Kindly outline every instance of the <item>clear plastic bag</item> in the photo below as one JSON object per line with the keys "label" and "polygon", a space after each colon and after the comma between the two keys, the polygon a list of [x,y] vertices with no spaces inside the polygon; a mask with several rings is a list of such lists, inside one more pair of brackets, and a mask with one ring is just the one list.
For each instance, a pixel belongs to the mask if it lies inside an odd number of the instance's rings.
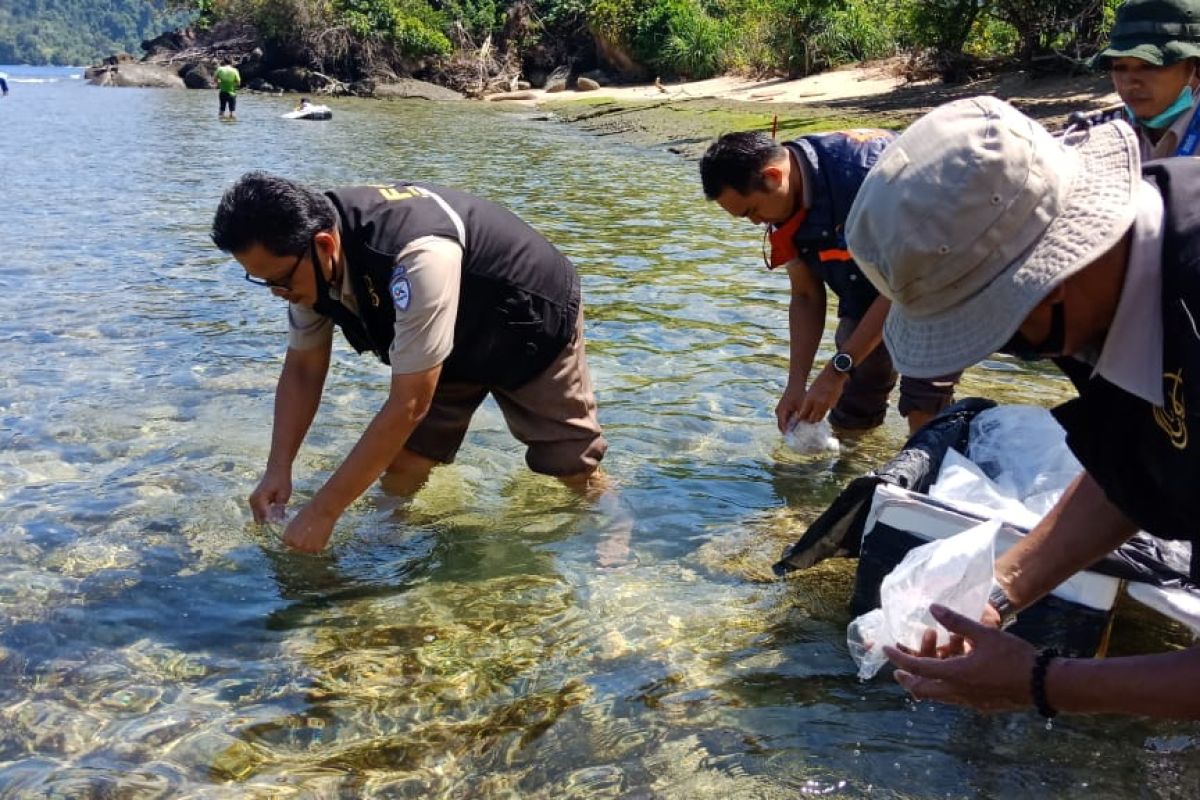
{"label": "clear plastic bag", "polygon": [[987,476],[979,466],[951,448],[945,453],[937,480],[929,489],[929,496],[958,508],[973,512],[984,518],[996,518],[1023,528],[1033,528],[1044,514],[1032,511],[1013,494],[1004,490]]}
{"label": "clear plastic bag", "polygon": [[816,423],[794,422],[789,426],[784,435],[784,440],[792,449],[801,454],[810,454],[826,452],[839,452],[840,444],[838,440],[833,434],[832,428],[827,420],[823,420]]}
{"label": "clear plastic bag", "polygon": [[967,456],[994,482],[1003,494],[1017,499],[1040,518],[1056,504],[1067,487],[1082,470],[1082,466],[1065,443],[1065,432],[1047,409],[1025,405],[1002,405],[980,413],[971,423]]}
{"label": "clear plastic bag", "polygon": [[284,527],[294,519],[297,513],[295,509],[288,508],[285,504],[271,504],[268,509],[264,522],[270,525],[276,525]]}
{"label": "clear plastic bag", "polygon": [[948,643],[950,634],[935,621],[929,611],[930,604],[940,604],[972,619],[979,619],[985,607],[994,577],[994,541],[1001,523],[992,519],[946,539],[936,540],[910,550],[903,559],[883,580],[881,586],[881,607],[857,618],[848,626],[847,639],[851,655],[858,666],[858,676],[864,680],[873,677],[886,662],[883,646],[900,644],[916,649],[926,629],[936,628],[939,645]]}

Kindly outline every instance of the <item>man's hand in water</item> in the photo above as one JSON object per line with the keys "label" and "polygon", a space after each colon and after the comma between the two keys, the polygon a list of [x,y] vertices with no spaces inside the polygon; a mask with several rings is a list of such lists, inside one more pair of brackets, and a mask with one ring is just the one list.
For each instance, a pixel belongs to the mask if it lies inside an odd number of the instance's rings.
{"label": "man's hand in water", "polygon": [[1037,652],[1032,645],[991,625],[973,621],[946,608],[934,605],[930,612],[953,636],[945,650],[936,649],[936,637],[924,637],[920,655],[887,646],[883,651],[896,668],[895,678],[913,697],[969,706],[982,711],[994,711],[1027,708],[1031,705],[1030,678]]}
{"label": "man's hand in water", "polygon": [[826,365],[809,387],[795,415],[802,422],[816,423],[824,419],[829,410],[837,404],[841,397],[849,378],[848,374],[836,372],[830,365]]}
{"label": "man's hand in water", "polygon": [[786,433],[797,416],[806,396],[806,390],[803,384],[795,385],[789,383],[777,405],[775,411],[778,428],[781,433]]}
{"label": "man's hand in water", "polygon": [[311,502],[302,508],[296,516],[288,525],[284,533],[283,541],[286,546],[302,552],[311,553],[320,552],[326,545],[333,531],[338,515],[326,513],[315,504]]}
{"label": "man's hand in water", "polygon": [[258,485],[249,497],[249,503],[255,523],[260,523],[272,520],[272,507],[285,507],[292,493],[292,485],[290,473],[285,470],[274,470],[268,469]]}

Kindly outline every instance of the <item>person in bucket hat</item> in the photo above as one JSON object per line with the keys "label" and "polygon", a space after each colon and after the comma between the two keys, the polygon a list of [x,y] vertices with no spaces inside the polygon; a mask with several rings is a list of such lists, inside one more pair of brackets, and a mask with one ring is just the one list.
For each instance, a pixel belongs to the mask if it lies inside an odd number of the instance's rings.
{"label": "person in bucket hat", "polygon": [[[1075,385],[1078,397],[1053,410],[1084,470],[1050,513],[1018,544],[996,560],[996,588],[980,623],[937,607],[932,614],[955,635],[958,646],[938,653],[928,634],[919,652],[888,651],[899,682],[914,696],[992,709],[1035,706],[1046,717],[1062,711],[1200,718],[1200,647],[1164,655],[1098,660],[1061,658],[996,629],[1053,588],[1142,530],[1166,539],[1200,541],[1200,213],[1200,159],[1168,159],[1141,166],[1136,133],[1119,120],[1059,138],[996,97],[976,97],[942,105],[913,124],[886,152],[863,183],[846,222],[847,245],[867,278],[892,302],[883,337],[899,370],[919,377],[961,369],[1000,350],[1031,358],[1053,358]],[[1190,580],[1200,580],[1200,558],[1193,558]]]}
{"label": "person in bucket hat", "polygon": [[1138,132],[1142,161],[1173,156],[1193,156],[1200,153],[1200,118],[1197,114],[1197,68],[1200,63],[1200,0],[1127,0],[1118,10],[1109,45],[1091,59],[1092,66],[1109,71],[1115,89],[1124,104],[1123,111]]}

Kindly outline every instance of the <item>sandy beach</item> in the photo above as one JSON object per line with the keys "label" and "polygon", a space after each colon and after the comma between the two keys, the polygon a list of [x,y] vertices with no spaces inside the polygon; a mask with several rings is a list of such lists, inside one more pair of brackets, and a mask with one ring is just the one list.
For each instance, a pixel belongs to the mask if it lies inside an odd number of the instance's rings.
{"label": "sandy beach", "polygon": [[732,130],[769,130],[786,139],[817,131],[856,127],[885,127],[899,130],[935,106],[962,97],[990,94],[1007,100],[1051,129],[1059,128],[1072,112],[1100,109],[1119,101],[1106,74],[1089,73],[1075,76],[1043,76],[1009,71],[964,84],[945,84],[939,81],[910,82],[904,79],[901,59],[862,63],[796,80],[724,76],[702,81],[602,87],[589,91],[560,91],[528,90],[495,94],[485,99],[499,105],[542,109],[559,120],[600,135],[614,136],[649,147],[660,147],[689,158],[697,158],[716,135]]}
{"label": "sandy beach", "polygon": [[932,106],[945,99],[972,94],[993,94],[1024,104],[1076,104],[1089,107],[1109,105],[1119,101],[1106,75],[1031,77],[1021,72],[1007,73],[964,84],[947,85],[937,81],[907,82],[902,75],[898,58],[854,65],[794,80],[779,78],[756,79],[730,75],[699,81],[601,87],[591,91],[568,90],[551,93],[536,89],[491,95],[486,100],[515,102],[530,105],[590,98],[626,101],[681,100],[708,98],[762,104],[818,105],[857,100],[865,106],[895,107],[889,98],[906,103],[915,98],[923,98]]}

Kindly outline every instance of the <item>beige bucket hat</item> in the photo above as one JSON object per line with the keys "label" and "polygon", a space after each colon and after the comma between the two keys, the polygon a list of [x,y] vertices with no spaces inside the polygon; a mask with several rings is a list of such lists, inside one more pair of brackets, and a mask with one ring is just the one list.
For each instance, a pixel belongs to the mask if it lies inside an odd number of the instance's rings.
{"label": "beige bucket hat", "polygon": [[1122,121],[1095,126],[1064,141],[998,98],[983,96],[944,104],[912,124],[884,153],[861,186],[846,223],[847,246],[865,275],[893,304],[884,327],[884,338],[898,372],[913,377],[934,377],[955,372],[988,357],[1007,342],[1031,311],[1054,287],[1110,249],[1131,226],[1135,213],[1134,196],[1140,177],[1138,142],[1132,129]]}

